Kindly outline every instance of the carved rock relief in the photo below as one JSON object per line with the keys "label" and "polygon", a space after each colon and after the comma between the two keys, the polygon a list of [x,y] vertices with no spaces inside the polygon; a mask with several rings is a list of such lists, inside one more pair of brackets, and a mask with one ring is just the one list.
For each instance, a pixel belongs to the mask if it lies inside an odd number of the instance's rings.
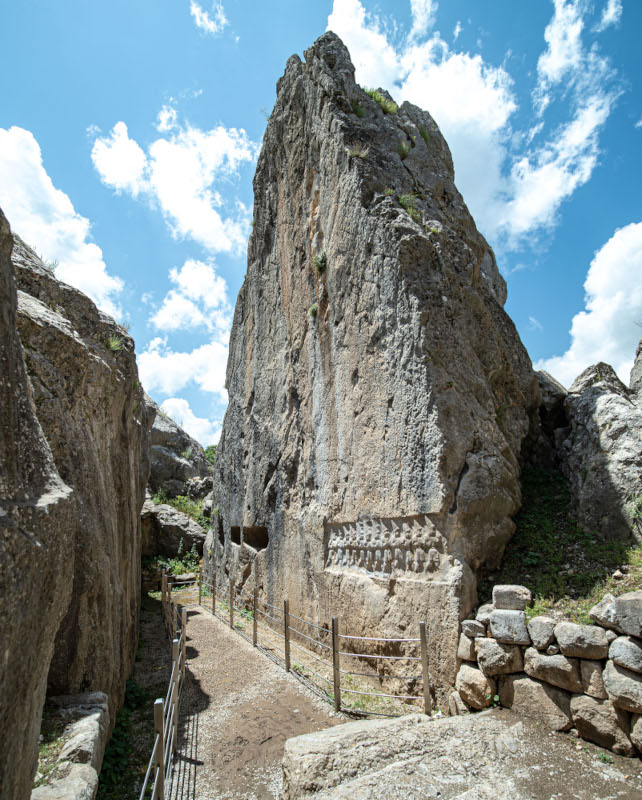
{"label": "carved rock relief", "polygon": [[382,577],[418,577],[439,571],[452,565],[452,557],[446,554],[446,539],[436,531],[427,515],[376,519],[364,519],[349,523],[326,523],[326,569],[331,569],[364,573]]}

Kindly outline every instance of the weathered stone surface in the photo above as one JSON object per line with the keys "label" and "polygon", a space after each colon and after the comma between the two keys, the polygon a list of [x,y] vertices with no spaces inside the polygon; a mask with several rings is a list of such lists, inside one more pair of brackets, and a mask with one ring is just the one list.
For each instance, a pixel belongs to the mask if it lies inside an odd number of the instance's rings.
{"label": "weathered stone surface", "polygon": [[575,693],[582,693],[583,689],[577,659],[569,658],[561,654],[553,655],[547,655],[531,647],[524,652],[524,671],[530,676]]}
{"label": "weathered stone surface", "polygon": [[639,540],[642,536],[642,528],[633,525],[629,511],[630,499],[638,494],[642,479],[642,451],[640,447],[639,432],[642,428],[642,407],[632,402],[629,392],[609,365],[600,363],[586,369],[572,385],[565,403],[565,409],[570,425],[569,433],[561,448],[561,465],[569,483],[573,507],[580,525],[610,538],[625,540],[633,533]]}
{"label": "weathered stone surface", "polygon": [[207,518],[211,518],[214,509],[213,496],[213,492],[210,492],[204,499],[201,508],[201,514]]}
{"label": "weathered stone surface", "polygon": [[618,636],[617,632],[611,629],[607,629],[606,631],[606,635],[607,641],[608,641],[610,645]]}
{"label": "weathered stone surface", "polygon": [[556,639],[561,651],[564,655],[589,659],[597,659],[606,658],[609,651],[609,647],[605,631],[598,626],[577,624],[569,622],[563,622],[556,625],[554,631]]}
{"label": "weathered stone surface", "polygon": [[13,243],[9,224],[0,209],[0,563],[2,567],[2,590],[0,594],[0,617],[2,621],[0,658],[0,796],[17,800],[29,796],[36,767],[41,714],[45,698],[46,682],[56,634],[69,602],[73,572],[73,532],[77,511],[71,488],[61,478],[36,415],[30,383],[26,372],[22,347],[16,326],[17,296],[14,273],[10,259]]}
{"label": "weathered stone surface", "polygon": [[611,644],[608,652],[609,658],[619,665],[635,672],[642,673],[642,641],[629,636],[625,636],[616,638]]}
{"label": "weathered stone surface", "polygon": [[638,405],[642,406],[642,338],[638,344],[635,356],[634,364],[631,371],[629,387],[632,398]]}
{"label": "weathered stone surface", "polygon": [[642,715],[633,714],[631,720],[630,739],[638,751],[642,752]]}
{"label": "weathered stone surface", "polygon": [[142,555],[147,556],[160,555],[170,557],[177,556],[180,547],[183,553],[187,553],[194,545],[198,553],[202,556],[206,534],[205,530],[186,514],[166,504],[155,504],[150,500],[146,500],[143,506],[141,514],[142,526]]}
{"label": "weathered stone surface", "polygon": [[533,646],[539,650],[544,650],[554,641],[554,631],[556,622],[553,618],[545,616],[538,616],[531,619],[528,623],[527,627]]}
{"label": "weathered stone surface", "polygon": [[496,684],[493,679],[484,675],[478,667],[463,662],[457,674],[455,686],[461,697],[467,704],[476,709],[482,709],[490,706],[492,699],[496,692]]}
{"label": "weathered stone surface", "polygon": [[543,371],[536,372],[539,383],[542,400],[539,411],[540,421],[539,435],[531,446],[530,460],[533,465],[546,468],[557,467],[559,463],[559,454],[556,446],[558,438],[562,440],[566,437],[568,424],[564,404],[568,392],[558,381],[549,374]]}
{"label": "weathered stone surface", "polygon": [[63,557],[74,566],[71,599],[58,631],[48,676],[49,693],[58,694],[98,689],[108,695],[112,720],[124,696],[125,681],[132,671],[138,636],[138,612],[140,597],[141,510],[149,471],[149,428],[151,424],[138,378],[133,341],[124,329],[96,308],[93,302],[79,291],[57,280],[33,251],[16,237],[12,257],[18,289],[18,325],[38,419],[46,436],[58,471],[74,492],[78,513],[61,538]]}
{"label": "weathered stone surface", "polygon": [[[222,544],[216,534],[206,570],[228,571],[238,585],[243,577],[234,571],[237,532],[245,527],[266,529],[270,542],[253,561],[248,587],[262,585],[274,601],[287,595],[293,608],[312,620],[349,612],[355,633],[400,634],[412,620],[427,619],[436,689],[444,701],[455,677],[459,624],[476,602],[474,571],[483,564],[497,565],[515,526],[511,518],[520,505],[519,453],[539,407],[539,389],[528,356],[502,306],[507,292],[490,248],[477,230],[453,181],[452,161],[446,144],[430,115],[407,102],[389,116],[357,86],[348,52],[336,35],[327,32],[305,53],[305,65],[296,55],[289,59],[263,141],[255,178],[254,223],[249,243],[247,276],[239,295],[231,334],[227,378],[229,401],[216,459],[215,493],[220,509]],[[416,222],[397,199],[414,192]],[[369,150],[363,159],[350,154],[356,143]],[[399,157],[399,141],[410,143],[408,158]],[[353,113],[354,101],[365,109],[362,118]],[[419,128],[429,131],[427,147]]]}
{"label": "weathered stone surface", "polygon": [[476,661],[476,654],[474,641],[468,637],[462,632],[460,636],[457,653],[457,657],[466,661]]}
{"label": "weathered stone surface", "polygon": [[526,623],[526,617],[524,611],[494,610],[490,617],[490,630],[492,635],[497,641],[509,644],[514,644],[529,645],[531,642]]}
{"label": "weathered stone surface", "polygon": [[469,713],[470,709],[460,696],[459,692],[455,690],[450,694],[448,702],[449,706],[449,712],[450,716],[464,715]]}
{"label": "weathered stone surface", "polygon": [[603,667],[600,661],[586,660],[582,659],[580,662],[580,670],[583,689],[584,693],[598,699],[606,699],[608,696],[604,687],[602,676]]}
{"label": "weathered stone surface", "polygon": [[629,738],[629,718],[627,713],[612,705],[609,700],[601,700],[582,695],[574,695],[571,699],[571,710],[573,722],[581,737],[623,756],[634,756],[634,749]]}
{"label": "weathered stone surface", "polygon": [[170,498],[187,494],[190,479],[210,476],[211,466],[207,460],[202,446],[161,410],[149,396],[145,395],[145,402],[150,414],[155,414],[151,435],[151,470],[149,480],[150,489],[154,493],[164,491]]}
{"label": "weathered stone surface", "polygon": [[522,673],[508,675],[500,680],[499,693],[501,705],[525,716],[534,718],[543,721],[551,730],[564,731],[572,728],[572,722],[570,704],[571,695],[560,689],[543,682],[528,677]]}
{"label": "weathered stone surface", "polygon": [[193,500],[200,500],[205,498],[208,494],[211,496],[213,484],[213,479],[211,475],[204,475],[206,476],[190,478],[185,485],[186,495]]}
{"label": "weathered stone surface", "polygon": [[519,672],[523,671],[523,659],[521,647],[515,645],[503,644],[491,638],[480,638],[475,640],[474,645],[479,666],[486,676]]}
{"label": "weathered stone surface", "polygon": [[642,676],[638,673],[630,671],[609,660],[604,668],[602,676],[605,688],[613,704],[624,709],[638,714],[642,713]]}
{"label": "weathered stone surface", "polygon": [[494,605],[490,604],[485,604],[480,606],[477,612],[476,616],[476,620],[487,626],[489,623],[491,614],[495,609]]}
{"label": "weathered stone surface", "polygon": [[95,769],[89,764],[79,764],[68,762],[62,762],[55,769],[52,775],[52,782],[34,789],[31,794],[31,800],[94,800],[98,787],[98,775]]}
{"label": "weathered stone surface", "polygon": [[600,602],[591,609],[589,613],[590,617],[601,625],[615,630],[621,633],[642,638],[642,590],[638,590],[616,597],[607,593]]}
{"label": "weathered stone surface", "polygon": [[486,636],[486,626],[476,620],[464,620],[462,623],[462,632],[471,639]]}
{"label": "weathered stone surface", "polygon": [[528,606],[532,599],[531,591],[524,586],[516,585],[495,585],[493,588],[493,604],[496,609],[522,611]]}
{"label": "weathered stone surface", "polygon": [[67,714],[79,717],[77,721],[68,726],[64,731],[65,737],[69,737],[62,749],[58,760],[76,763],[90,764],[99,774],[110,728],[109,722],[108,699],[104,693],[91,693],[87,695],[78,695],[62,698],[56,698]]}

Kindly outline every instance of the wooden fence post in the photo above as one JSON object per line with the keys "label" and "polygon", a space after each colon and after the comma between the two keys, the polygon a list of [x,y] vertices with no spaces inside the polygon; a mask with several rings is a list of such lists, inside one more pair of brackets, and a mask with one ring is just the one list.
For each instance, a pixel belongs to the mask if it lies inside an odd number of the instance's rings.
{"label": "wooden fence post", "polygon": [[215,615],[216,611],[216,601],[217,579],[217,573],[214,571],[212,581],[212,614]]}
{"label": "wooden fence post", "polygon": [[184,680],[186,663],[186,639],[187,617],[187,612],[184,608],[181,613],[181,637],[182,635],[181,644],[182,654],[181,677],[181,684]]}
{"label": "wooden fence post", "polygon": [[253,646],[256,647],[257,645],[257,604],[258,588],[255,586],[253,596]]}
{"label": "wooden fence post", "polygon": [[178,704],[180,683],[179,685],[180,672],[178,668],[179,650],[179,641],[175,637],[172,643],[172,660],[175,667],[174,671],[174,675],[173,710],[174,714],[173,721],[172,742],[172,751],[175,752],[177,748],[178,734],[178,722],[179,708]]}
{"label": "wooden fence post", "polygon": [[164,757],[165,744],[164,729],[164,701],[161,697],[154,702],[154,722],[155,740],[158,735],[158,743],[155,760],[155,770],[158,774],[159,797],[164,798],[165,795],[164,790],[165,770]]}
{"label": "wooden fence post", "polygon": [[177,617],[176,598],[173,596],[171,606],[171,632],[172,640],[176,639],[177,629]]}
{"label": "wooden fence post", "polygon": [[229,611],[230,617],[230,628],[234,628],[234,588],[232,583],[230,579],[229,603],[230,607]]}
{"label": "wooden fence post", "polygon": [[334,698],[334,705],[335,711],[341,711],[341,706],[340,679],[340,674],[339,670],[340,666],[339,641],[339,618],[332,617],[331,623],[332,641],[333,678]]}
{"label": "wooden fence post", "polygon": [[202,603],[202,568],[199,567],[198,582],[198,603],[200,607]]}
{"label": "wooden fence post", "polygon": [[289,600],[284,598],[283,618],[284,616],[284,642],[285,664],[285,668],[288,673],[290,670],[290,642],[289,619]]}
{"label": "wooden fence post", "polygon": [[425,715],[431,716],[431,701],[429,675],[428,664],[428,655],[425,622],[421,621],[419,624],[419,629],[422,669],[422,677]]}

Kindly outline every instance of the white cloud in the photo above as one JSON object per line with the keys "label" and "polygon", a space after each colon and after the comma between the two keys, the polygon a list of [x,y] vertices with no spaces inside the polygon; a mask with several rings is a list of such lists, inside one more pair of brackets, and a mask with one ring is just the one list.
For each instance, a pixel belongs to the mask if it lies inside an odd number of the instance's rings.
{"label": "white cloud", "polygon": [[535,317],[531,315],[530,317],[529,315],[529,328],[532,330],[541,330],[544,328],[543,327],[539,320]]}
{"label": "white cloud", "polygon": [[126,191],[133,197],[144,196],[160,208],[172,233],[176,238],[189,237],[210,251],[241,252],[245,246],[249,230],[250,212],[241,202],[225,203],[216,187],[236,175],[241,164],[255,160],[258,147],[244,131],[222,126],[206,131],[187,125],[181,126],[161,111],[159,118],[165,124],[172,122],[171,130],[166,129],[167,135],[152,142],[146,154],[134,140],[130,139],[124,122],[118,122],[109,135],[96,138],[91,155],[95,167],[104,183],[119,192]]}
{"label": "white cloud", "polygon": [[156,127],[159,132],[166,132],[171,130],[177,126],[177,109],[171,105],[163,105],[157,116],[157,123]]}
{"label": "white cloud", "polygon": [[453,31],[453,40],[457,40],[462,30],[462,26],[460,21],[457,21],[456,25]]}
{"label": "white cloud", "polygon": [[210,263],[188,259],[180,269],[172,268],[169,274],[171,282],[176,286],[167,293],[160,307],[150,316],[150,321],[157,329],[165,331],[203,327],[209,331],[217,333],[219,340],[224,342],[228,341],[231,322],[231,309],[228,302],[227,286],[223,278],[216,274],[214,266]]}
{"label": "white cloud", "polygon": [[603,14],[599,23],[595,29],[598,33],[603,31],[611,25],[616,25],[620,20],[623,11],[622,0],[608,0],[603,10]]}
{"label": "white cloud", "polygon": [[411,36],[425,34],[430,27],[434,24],[434,15],[436,14],[437,4],[434,0],[410,0],[411,4],[411,11],[412,23]]}
{"label": "white cloud", "polygon": [[227,343],[216,339],[187,352],[176,352],[167,345],[167,338],[155,337],[137,358],[142,383],[148,392],[159,392],[166,395],[173,395],[193,383],[204,391],[215,394],[223,402],[227,403],[227,393],[225,387],[225,375],[228,351]]}
{"label": "white cloud", "polygon": [[197,27],[206,33],[215,36],[219,34],[228,23],[228,21],[225,15],[223,6],[221,2],[214,2],[212,6],[212,13],[206,11],[194,0],[190,0],[190,13]]}
{"label": "white cloud", "polygon": [[549,372],[567,387],[589,365],[602,361],[611,364],[625,384],[629,384],[629,375],[641,330],[634,324],[640,320],[642,305],[642,223],[633,223],[616,231],[606,244],[594,255],[585,282],[585,309],[574,316],[570,332],[571,344],[568,350],[561,356],[541,360],[534,366]]}
{"label": "white cloud", "polygon": [[634,127],[637,128],[642,128],[642,118],[636,122]]}
{"label": "white cloud", "polygon": [[91,241],[91,222],[76,212],[68,195],[54,186],[43,165],[41,150],[32,133],[19,127],[7,129],[0,129],[0,204],[14,231],[48,260],[60,260],[56,276],[83,291],[104,311],[114,317],[121,314],[116,298],[123,288],[123,281],[107,272],[101,249]]}
{"label": "white cloud", "polygon": [[221,423],[217,421],[212,421],[206,418],[197,417],[193,412],[189,404],[185,399],[173,397],[165,400],[160,406],[161,410],[171,418],[191,436],[205,447],[211,444],[218,444],[221,432]]}
{"label": "white cloud", "polygon": [[375,15],[367,15],[360,0],[335,0],[327,25],[342,37],[353,57],[358,83],[386,87],[400,100],[407,100],[429,110],[437,122],[453,153],[457,183],[480,228],[500,250],[532,246],[537,234],[548,231],[556,222],[560,206],[577,188],[588,181],[599,160],[599,136],[617,96],[605,87],[612,76],[608,62],[592,47],[584,47],[581,37],[585,3],[556,0],[553,17],[545,32],[546,48],[538,62],[538,87],[533,95],[534,111],[542,112],[545,104],[559,98],[565,101],[563,121],[552,129],[541,116],[530,129],[522,132],[513,130],[513,120],[518,109],[513,80],[506,67],[489,64],[480,55],[452,50],[436,30],[422,42],[413,32],[395,49],[387,38],[383,22]]}

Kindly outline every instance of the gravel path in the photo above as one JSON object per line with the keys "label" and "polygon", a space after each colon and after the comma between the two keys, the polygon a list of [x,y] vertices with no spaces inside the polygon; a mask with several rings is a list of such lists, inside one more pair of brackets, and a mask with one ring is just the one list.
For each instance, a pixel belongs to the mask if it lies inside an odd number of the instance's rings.
{"label": "gravel path", "polygon": [[281,760],[285,740],[293,736],[320,730],[346,721],[293,677],[203,608],[194,606],[188,608],[187,671],[181,710],[180,740],[170,797],[180,800],[222,800],[279,798],[282,781]]}

